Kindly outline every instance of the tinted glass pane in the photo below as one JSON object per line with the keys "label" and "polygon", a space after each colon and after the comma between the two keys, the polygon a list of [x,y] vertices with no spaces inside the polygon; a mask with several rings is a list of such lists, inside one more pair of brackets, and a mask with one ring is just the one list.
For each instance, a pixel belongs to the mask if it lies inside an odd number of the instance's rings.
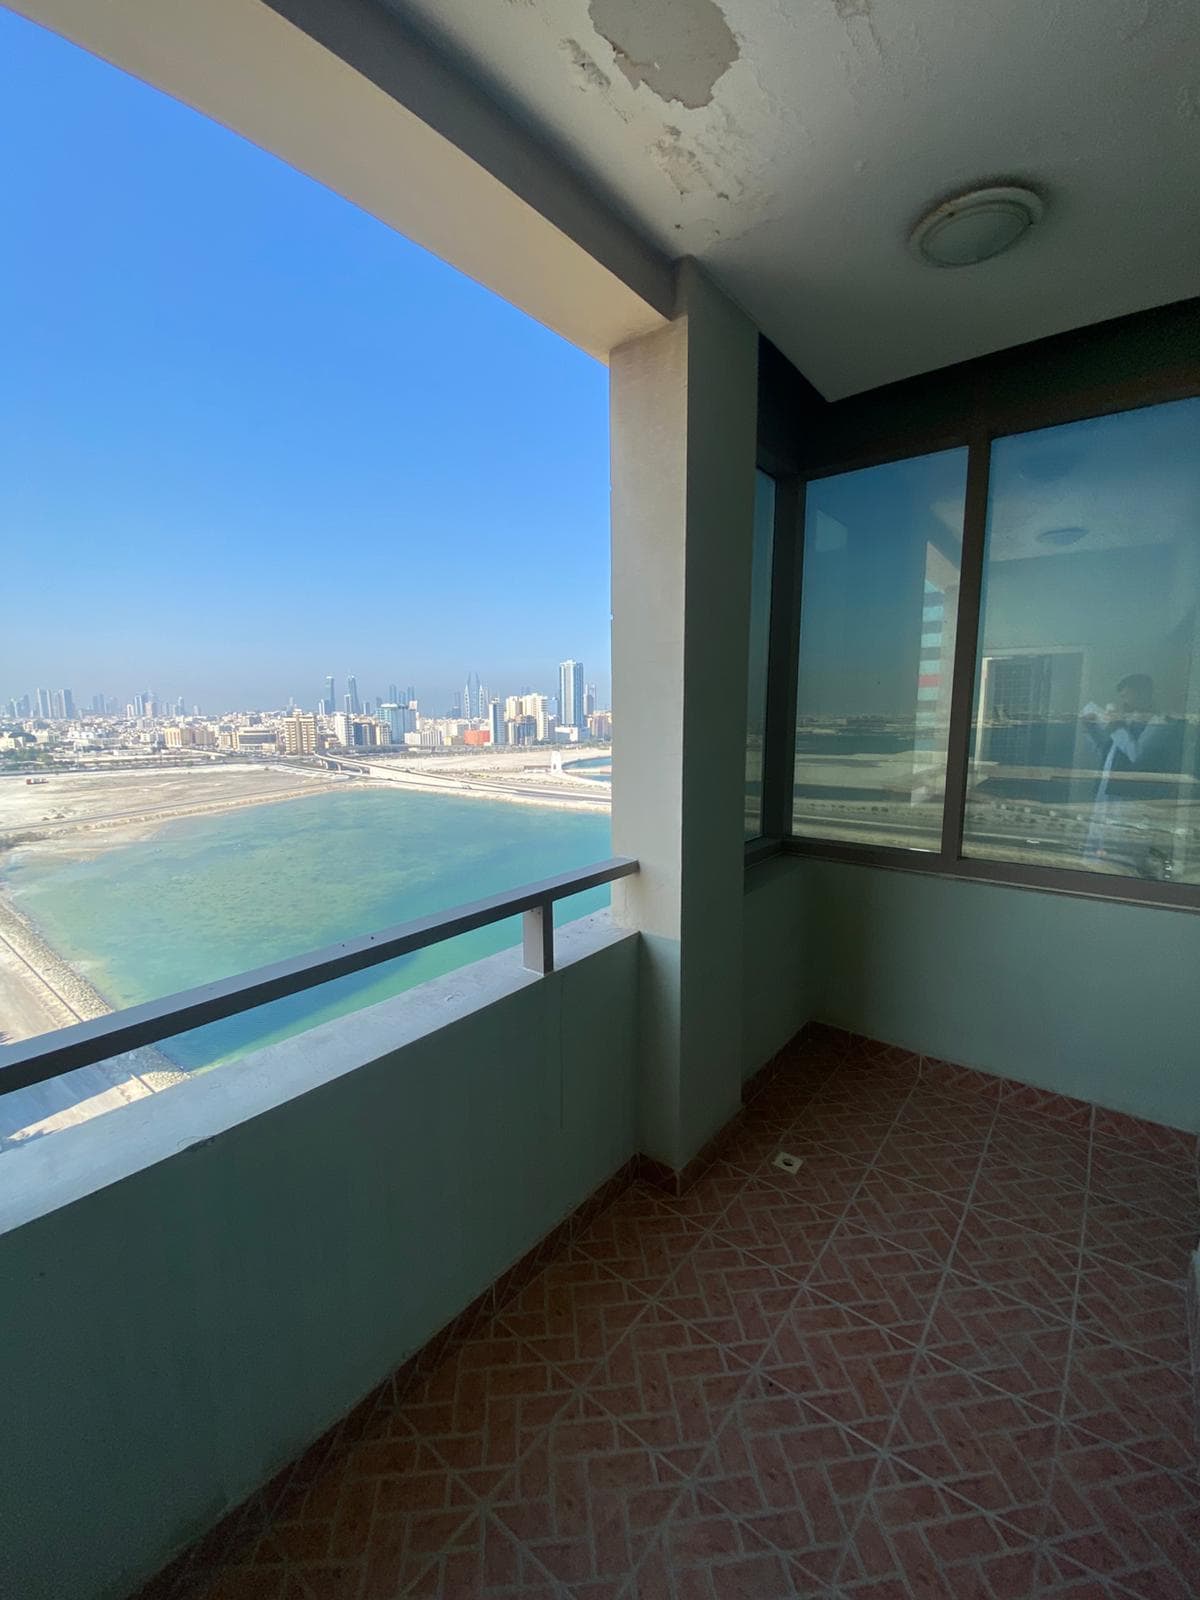
{"label": "tinted glass pane", "polygon": [[967,456],[962,448],[831,477],[811,483],[807,490],[795,764],[794,831],[802,836],[932,850],[940,847]]}
{"label": "tinted glass pane", "polygon": [[775,506],[775,482],[760,470],[756,475],[753,536],[749,646],[746,765],[745,838],[755,838],[762,833],[762,787],[763,753],[765,735]]}
{"label": "tinted glass pane", "polygon": [[1200,882],[1200,764],[1200,400],[1190,400],[1006,438],[993,445],[979,667],[964,850],[969,856],[1044,864],[1149,879]]}

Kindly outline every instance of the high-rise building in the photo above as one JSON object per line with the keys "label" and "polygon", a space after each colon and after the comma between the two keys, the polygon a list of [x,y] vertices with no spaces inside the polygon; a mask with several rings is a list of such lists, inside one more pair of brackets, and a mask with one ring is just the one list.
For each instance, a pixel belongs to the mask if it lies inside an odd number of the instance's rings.
{"label": "high-rise building", "polygon": [[73,693],[70,689],[65,688],[59,691],[62,705],[62,716],[67,720],[73,720],[76,716],[76,711]]}
{"label": "high-rise building", "polygon": [[567,660],[559,664],[558,722],[560,726],[585,728],[583,665],[579,660]]}
{"label": "high-rise building", "polygon": [[393,702],[382,704],[379,708],[379,716],[382,723],[387,727],[391,743],[400,744],[404,742],[404,737],[407,733],[416,732],[416,713],[408,706]]}
{"label": "high-rise building", "polygon": [[398,704],[400,701],[398,687],[394,682],[388,685],[388,695],[386,704]]}
{"label": "high-rise building", "polygon": [[415,707],[417,700],[417,696],[415,688],[410,685],[405,687],[401,699],[402,703]]}
{"label": "high-rise building", "polygon": [[64,691],[60,689],[51,692],[51,717],[57,720],[62,720],[66,717],[64,697]]}
{"label": "high-rise building", "polygon": [[492,699],[489,704],[488,713],[489,728],[493,747],[499,747],[505,743],[505,719],[502,705],[498,699]]}
{"label": "high-rise building", "polygon": [[30,696],[26,693],[21,696],[17,702],[17,715],[23,718],[28,718],[31,714],[31,705]]}
{"label": "high-rise building", "polygon": [[284,752],[288,755],[306,755],[315,754],[317,750],[317,723],[315,715],[309,713],[296,712],[283,719],[282,726]]}
{"label": "high-rise building", "polygon": [[590,683],[585,686],[584,697],[584,713],[585,719],[597,710],[597,691],[595,683]]}
{"label": "high-rise building", "polygon": [[92,711],[97,714],[104,715],[106,708],[105,696],[101,693],[98,693],[92,696]]}
{"label": "high-rise building", "polygon": [[47,688],[37,688],[35,692],[36,710],[36,717],[49,720],[52,715],[51,693]]}
{"label": "high-rise building", "polygon": [[477,672],[468,672],[466,680],[462,708],[463,715],[469,719],[484,719],[487,715],[487,703],[486,693]]}
{"label": "high-rise building", "polygon": [[361,711],[361,707],[356,678],[353,674],[349,674],[347,680],[349,707],[353,715],[358,715]]}
{"label": "high-rise building", "polygon": [[325,681],[324,703],[326,708],[326,713],[332,715],[335,710],[336,705],[335,682],[334,676],[331,674],[326,676]]}
{"label": "high-rise building", "polygon": [[140,718],[145,714],[145,697],[140,693],[136,693],[132,700],[133,715]]}

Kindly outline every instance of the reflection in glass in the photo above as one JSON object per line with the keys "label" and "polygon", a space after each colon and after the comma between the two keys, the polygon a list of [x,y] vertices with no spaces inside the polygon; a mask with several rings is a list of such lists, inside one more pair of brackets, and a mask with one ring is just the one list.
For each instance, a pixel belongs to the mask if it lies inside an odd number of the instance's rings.
{"label": "reflection in glass", "polygon": [[816,480],[807,489],[795,759],[794,832],[802,836],[930,850],[940,849],[967,459],[963,448]]}
{"label": "reflection in glass", "polygon": [[1187,400],[1005,438],[992,445],[980,650],[964,844],[967,856],[1073,868],[1154,880],[1200,881],[1200,400]]}
{"label": "reflection in glass", "polygon": [[775,505],[775,482],[769,475],[759,470],[756,475],[753,534],[749,642],[747,728],[745,779],[745,838],[750,839],[762,834],[762,780],[766,717]]}

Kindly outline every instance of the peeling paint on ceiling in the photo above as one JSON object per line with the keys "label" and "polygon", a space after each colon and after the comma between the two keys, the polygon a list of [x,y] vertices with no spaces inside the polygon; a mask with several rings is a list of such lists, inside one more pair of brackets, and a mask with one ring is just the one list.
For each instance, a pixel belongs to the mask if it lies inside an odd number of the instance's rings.
{"label": "peeling paint on ceiling", "polygon": [[651,6],[644,0],[589,0],[589,13],[596,30],[612,48],[618,69],[635,88],[643,84],[662,100],[696,110],[710,103],[717,82],[739,56],[739,44],[715,0],[670,0]]}
{"label": "peeling paint on ceiling", "polygon": [[[1200,190],[1200,86],[1196,66],[1196,0],[1007,0],[1002,6],[964,5],[962,0],[378,0],[413,23],[556,152],[563,163],[667,256],[694,255],[826,395],[835,397],[1029,339],[1200,293],[1195,196]],[[1021,175],[1056,196],[1045,223],[1022,250],[957,274],[923,270],[905,247],[910,224],[934,199],[997,173]]]}

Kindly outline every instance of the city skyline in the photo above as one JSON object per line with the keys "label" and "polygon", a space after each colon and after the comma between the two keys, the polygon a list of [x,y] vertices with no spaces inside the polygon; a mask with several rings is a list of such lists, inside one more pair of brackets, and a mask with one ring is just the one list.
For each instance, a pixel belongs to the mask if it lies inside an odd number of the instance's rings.
{"label": "city skyline", "polygon": [[[570,718],[555,715],[560,726],[585,727],[587,716],[603,707],[594,682],[584,682],[583,663],[573,658],[558,664],[558,695],[526,683],[495,696],[476,670],[467,672],[464,689],[454,692],[446,705],[419,695],[416,685],[392,680],[377,693],[360,693],[356,673],[327,673],[320,680],[321,691],[312,700],[293,694],[277,705],[245,703],[203,707],[183,694],[163,695],[149,687],[120,697],[101,690],[76,697],[74,689],[39,686],[9,692],[11,685],[0,685],[0,720],[74,721],[94,716],[119,718],[123,713],[142,718],[216,717],[243,714],[282,714],[299,709],[331,717],[338,714],[358,715],[387,706],[419,706],[425,716],[487,723],[492,704],[516,698],[534,698],[553,702],[559,710],[570,701]],[[339,694],[338,683],[346,685]]]}
{"label": "city skyline", "polygon": [[468,661],[492,684],[547,683],[568,648],[579,650],[606,697],[610,644],[607,373],[601,365],[327,190],[194,112],[13,14],[0,11],[0,136],[25,153],[7,194],[10,233],[24,242],[0,260],[0,284],[12,316],[0,416],[8,463],[0,476],[0,571],[11,594],[44,592],[52,550],[53,626],[42,609],[12,606],[0,650],[0,694],[71,683],[83,708],[100,692],[126,703],[135,684],[209,708],[315,702],[323,672],[354,673],[373,699],[396,678],[420,671],[419,696],[449,705]]}

